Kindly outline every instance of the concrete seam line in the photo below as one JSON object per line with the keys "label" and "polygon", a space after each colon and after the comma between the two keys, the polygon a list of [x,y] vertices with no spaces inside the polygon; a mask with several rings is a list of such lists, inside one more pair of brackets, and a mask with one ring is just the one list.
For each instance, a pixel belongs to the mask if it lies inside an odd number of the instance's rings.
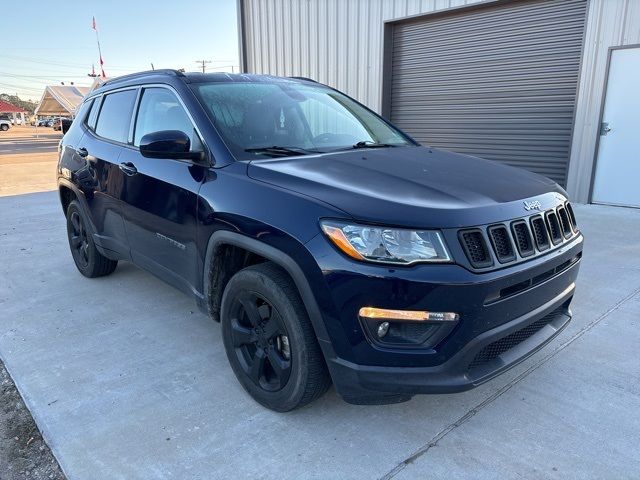
{"label": "concrete seam line", "polygon": [[538,362],[527,369],[484,400],[469,410],[455,421],[447,426],[434,436],[431,440],[395,466],[395,467],[380,478],[380,480],[390,480],[403,470],[410,464],[429,451],[433,447],[437,446],[438,442],[454,430],[468,421],[488,405],[508,391],[514,386],[551,359],[598,324],[605,318],[618,309],[625,303],[640,293],[640,288],[636,288],[635,290],[612,306],[608,310],[586,325],[554,350],[549,353]]}

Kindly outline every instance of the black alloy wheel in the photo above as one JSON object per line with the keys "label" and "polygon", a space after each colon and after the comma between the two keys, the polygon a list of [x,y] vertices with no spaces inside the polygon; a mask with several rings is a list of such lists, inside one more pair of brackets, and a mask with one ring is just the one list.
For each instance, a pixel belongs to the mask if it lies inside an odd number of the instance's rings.
{"label": "black alloy wheel", "polygon": [[284,412],[299,408],[320,397],[329,387],[331,382],[325,361],[305,306],[294,283],[286,272],[271,262],[265,262],[244,268],[233,275],[224,288],[220,311],[222,336],[227,357],[236,377],[246,391],[260,404],[275,411]]}
{"label": "black alloy wheel", "polygon": [[291,371],[291,354],[288,334],[278,311],[262,296],[255,292],[245,291],[239,297],[232,311],[231,318],[231,335],[236,356],[245,374],[258,386],[267,391],[273,392],[280,390],[287,384]]}
{"label": "black alloy wheel", "polygon": [[82,267],[86,268],[89,263],[89,256],[88,252],[89,248],[89,244],[87,236],[87,232],[82,220],[78,211],[73,211],[70,215],[71,228],[70,237],[70,244],[74,258]]}
{"label": "black alloy wheel", "polygon": [[113,272],[117,266],[117,260],[108,258],[101,254],[98,250],[93,239],[85,217],[77,200],[73,200],[67,208],[67,231],[70,249],[75,264],[78,270],[85,276],[91,278],[103,276],[107,275]]}

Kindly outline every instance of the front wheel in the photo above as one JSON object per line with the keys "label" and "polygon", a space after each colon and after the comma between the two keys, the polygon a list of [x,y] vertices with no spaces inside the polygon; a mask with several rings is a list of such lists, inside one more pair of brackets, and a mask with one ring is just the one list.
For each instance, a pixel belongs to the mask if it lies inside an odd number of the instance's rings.
{"label": "front wheel", "polygon": [[303,406],[320,397],[330,387],[330,378],[312,326],[305,308],[295,286],[286,273],[272,263],[267,262],[245,268],[234,275],[226,287],[222,298],[221,313],[222,335],[228,359],[237,378],[244,388],[257,402],[270,409],[281,412],[289,411]]}
{"label": "front wheel", "polygon": [[102,255],[97,249],[90,233],[87,227],[87,222],[78,203],[75,199],[69,205],[67,209],[67,230],[69,243],[73,259],[79,271],[85,276],[91,278],[103,276],[111,274],[115,269],[117,265],[117,261],[109,259]]}
{"label": "front wheel", "polygon": [[7,131],[9,128],[9,126],[5,124],[1,124],[3,125],[0,125],[0,130],[5,131]]}

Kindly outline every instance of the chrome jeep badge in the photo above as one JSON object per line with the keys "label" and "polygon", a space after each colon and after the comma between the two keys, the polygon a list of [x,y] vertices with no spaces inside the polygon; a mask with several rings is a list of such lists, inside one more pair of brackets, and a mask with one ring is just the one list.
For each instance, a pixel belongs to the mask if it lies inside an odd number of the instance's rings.
{"label": "chrome jeep badge", "polygon": [[541,209],[541,205],[540,201],[534,200],[536,201],[529,201],[531,202],[525,201],[524,202],[523,201],[525,210],[529,211],[534,210],[539,210]]}

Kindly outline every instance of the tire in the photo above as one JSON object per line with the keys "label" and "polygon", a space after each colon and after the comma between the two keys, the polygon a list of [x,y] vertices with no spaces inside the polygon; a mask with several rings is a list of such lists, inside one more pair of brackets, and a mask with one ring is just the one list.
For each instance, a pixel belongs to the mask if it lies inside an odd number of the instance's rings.
{"label": "tire", "polygon": [[9,130],[9,126],[5,124],[1,124],[3,125],[0,125],[0,130],[4,131],[8,131]]}
{"label": "tire", "polygon": [[221,303],[221,324],[223,341],[228,359],[237,378],[246,391],[260,404],[274,411],[284,412],[299,408],[313,401],[326,392],[331,383],[325,362],[305,307],[294,284],[288,275],[274,264],[268,262],[245,268],[234,275],[226,286]]}
{"label": "tire", "polygon": [[92,236],[87,227],[88,223],[77,201],[73,200],[69,205],[67,209],[67,232],[71,253],[76,266],[82,275],[91,278],[99,277],[109,275],[116,269],[117,261],[111,260],[104,256],[97,250]]}

